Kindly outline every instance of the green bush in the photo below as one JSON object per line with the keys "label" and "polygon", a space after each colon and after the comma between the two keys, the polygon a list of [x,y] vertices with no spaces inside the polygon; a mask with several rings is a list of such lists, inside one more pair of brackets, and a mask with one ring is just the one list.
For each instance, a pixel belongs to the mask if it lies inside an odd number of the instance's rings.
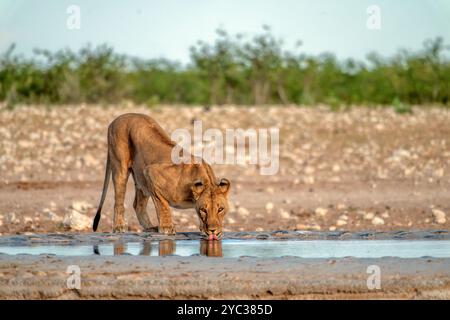
{"label": "green bush", "polygon": [[312,105],[323,103],[335,110],[352,105],[392,105],[395,111],[401,113],[411,113],[411,105],[435,104],[448,105],[450,94],[450,63],[447,53],[448,49],[441,38],[425,41],[423,49],[417,52],[399,51],[394,57],[384,58],[375,53],[368,55],[366,62],[349,59],[340,61],[330,53],[313,56],[299,52],[299,47],[289,51],[285,49],[282,41],[274,36],[269,27],[265,27],[261,33],[253,37],[245,37],[241,35],[230,36],[226,31],[219,29],[215,42],[209,43],[200,41],[190,48],[191,61],[186,65],[163,59],[156,60],[136,59],[115,53],[113,49],[105,45],[94,47],[87,45],[79,51],[61,50],[53,53],[45,50],[35,50],[33,58],[25,58],[14,53],[14,44],[0,56],[0,101],[12,108],[18,103],[29,104],[101,103],[106,104],[127,101],[153,106],[161,103],[209,105],[222,104],[295,104]]}

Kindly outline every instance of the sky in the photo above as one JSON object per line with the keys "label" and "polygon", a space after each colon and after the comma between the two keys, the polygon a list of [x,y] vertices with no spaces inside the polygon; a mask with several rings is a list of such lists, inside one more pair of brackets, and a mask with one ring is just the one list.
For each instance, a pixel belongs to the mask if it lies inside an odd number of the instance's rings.
{"label": "sky", "polygon": [[[112,46],[117,52],[143,58],[166,58],[184,63],[189,62],[189,47],[195,44],[197,40],[212,41],[215,37],[215,30],[219,27],[225,28],[230,34],[241,33],[250,36],[262,31],[262,24],[271,26],[273,34],[284,40],[287,49],[293,48],[298,39],[302,42],[301,51],[310,54],[332,52],[339,58],[350,58],[363,59],[369,52],[375,51],[385,56],[393,55],[399,48],[419,50],[425,39],[441,36],[450,44],[450,0],[317,0],[313,1],[297,0],[112,0],[0,0],[0,52],[5,51],[12,43],[16,43],[16,51],[26,56],[31,54],[34,47],[54,51],[64,48],[78,49],[88,43],[95,45],[105,43]],[[380,30],[371,30],[365,25],[369,16],[366,11],[371,4],[380,7]],[[71,4],[80,7],[80,29],[69,29],[66,24],[69,17],[67,9]]]}

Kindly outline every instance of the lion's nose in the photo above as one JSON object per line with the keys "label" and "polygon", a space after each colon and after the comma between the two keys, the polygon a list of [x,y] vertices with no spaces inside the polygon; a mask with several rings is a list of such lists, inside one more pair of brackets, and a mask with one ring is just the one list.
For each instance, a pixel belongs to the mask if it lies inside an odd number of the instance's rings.
{"label": "lion's nose", "polygon": [[215,228],[209,228],[209,232],[213,234],[215,234],[217,229]]}

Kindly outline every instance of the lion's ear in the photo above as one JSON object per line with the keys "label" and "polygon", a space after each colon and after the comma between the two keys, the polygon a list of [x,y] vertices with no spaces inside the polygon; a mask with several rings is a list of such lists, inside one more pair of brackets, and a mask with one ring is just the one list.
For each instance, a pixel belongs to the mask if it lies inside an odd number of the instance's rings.
{"label": "lion's ear", "polygon": [[220,192],[226,195],[227,195],[230,189],[231,184],[229,180],[225,178],[222,178],[218,184],[218,185]]}
{"label": "lion's ear", "polygon": [[197,200],[200,196],[203,191],[204,191],[205,187],[204,183],[200,180],[197,180],[192,184],[191,189],[194,196],[194,199]]}

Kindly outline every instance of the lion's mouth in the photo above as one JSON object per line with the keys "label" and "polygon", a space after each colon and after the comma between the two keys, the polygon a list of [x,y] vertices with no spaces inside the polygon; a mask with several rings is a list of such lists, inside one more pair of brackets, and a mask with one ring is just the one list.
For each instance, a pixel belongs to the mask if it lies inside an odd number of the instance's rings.
{"label": "lion's mouth", "polygon": [[206,239],[211,241],[214,240],[220,240],[222,237],[222,232],[221,232],[217,234],[212,233],[206,234],[205,237]]}

